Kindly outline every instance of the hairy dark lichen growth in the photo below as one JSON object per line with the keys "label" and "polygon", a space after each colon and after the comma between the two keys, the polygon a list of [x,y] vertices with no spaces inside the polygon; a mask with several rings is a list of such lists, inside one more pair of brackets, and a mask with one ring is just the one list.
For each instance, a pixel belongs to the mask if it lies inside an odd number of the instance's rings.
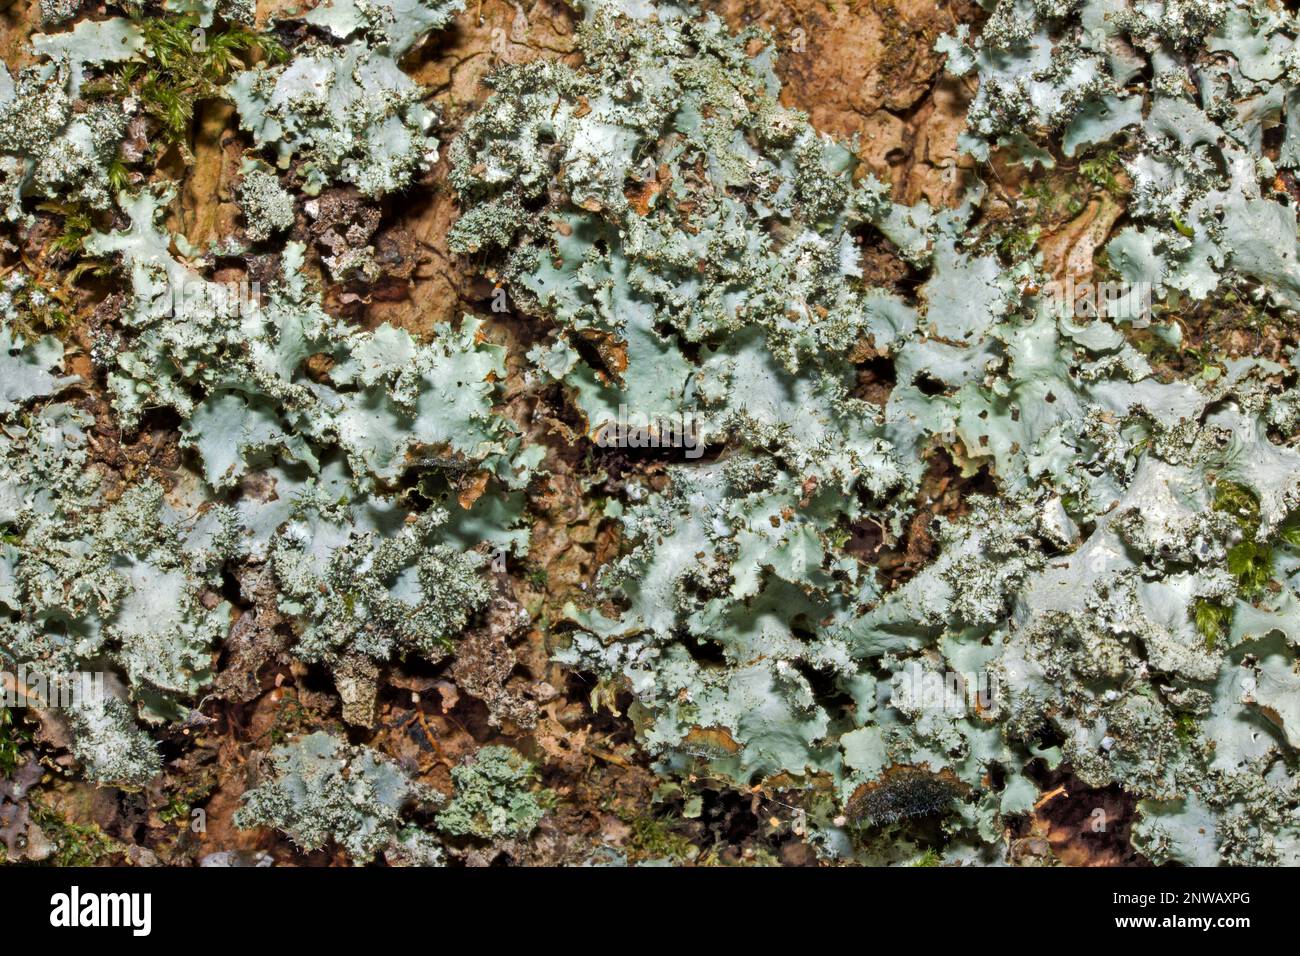
{"label": "hairy dark lichen growth", "polygon": [[877,780],[860,785],[845,803],[845,813],[849,820],[860,825],[881,826],[912,818],[936,816],[947,813],[963,791],[963,785],[950,774],[934,774],[924,767],[887,767]]}

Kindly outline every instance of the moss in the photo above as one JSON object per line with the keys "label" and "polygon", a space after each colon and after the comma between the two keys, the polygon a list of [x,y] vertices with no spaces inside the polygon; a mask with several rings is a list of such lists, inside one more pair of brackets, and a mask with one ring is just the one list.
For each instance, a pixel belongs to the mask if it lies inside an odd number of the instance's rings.
{"label": "moss", "polygon": [[164,823],[170,824],[187,818],[190,810],[190,805],[181,794],[174,794],[163,808],[158,811],[158,817]]}
{"label": "moss", "polygon": [[1230,548],[1227,557],[1227,566],[1229,571],[1237,579],[1239,590],[1243,596],[1248,597],[1259,594],[1273,577],[1273,550],[1271,546],[1247,539]]}
{"label": "moss", "polygon": [[8,708],[0,708],[0,777],[8,777],[16,770],[19,763],[22,749],[30,740],[30,734],[15,721],[13,711]]}
{"label": "moss", "polygon": [[37,207],[43,211],[51,212],[61,216],[63,220],[60,232],[48,245],[47,251],[60,252],[69,255],[76,254],[94,227],[88,210],[80,204],[42,203]]}
{"label": "moss", "polygon": [[689,839],[673,830],[667,819],[649,813],[634,816],[626,821],[631,828],[631,834],[626,844],[630,861],[639,862],[655,860],[665,860],[678,863],[695,859],[699,854],[699,849]]}
{"label": "moss", "polygon": [[[43,269],[40,263],[28,261],[28,269],[11,271],[5,278],[0,290],[0,306],[12,317],[11,326],[23,334],[34,337],[46,332],[62,332],[71,326],[76,316],[76,292],[71,286],[72,277],[61,277],[55,269]],[[79,225],[74,223],[53,239],[46,251],[57,252],[63,249],[62,242],[72,247],[81,240],[77,238]],[[50,209],[55,204],[46,204],[44,208]]]}
{"label": "moss", "polygon": [[1127,191],[1117,176],[1122,171],[1123,160],[1118,150],[1109,149],[1080,161],[1079,168],[1080,175],[1095,187],[1110,193],[1117,197],[1122,197]]}
{"label": "moss", "polygon": [[1277,533],[1278,539],[1286,545],[1294,549],[1300,549],[1300,511],[1292,511],[1283,521]]}
{"label": "moss", "polygon": [[197,15],[141,17],[134,21],[143,34],[148,63],[128,62],[106,81],[88,85],[86,92],[99,95],[138,96],[145,112],[159,123],[162,147],[177,145],[189,159],[188,141],[195,110],[201,100],[223,98],[221,87],[255,52],[276,63],[286,59],[288,54],[273,36],[233,24],[219,28],[201,29]]}
{"label": "moss", "polygon": [[1257,595],[1273,577],[1273,549],[1270,544],[1259,542],[1256,537],[1261,524],[1260,503],[1255,494],[1243,485],[1232,481],[1220,480],[1215,484],[1214,510],[1230,515],[1238,523],[1243,539],[1229,549],[1227,557],[1227,568],[1237,581],[1240,594],[1247,598]]}
{"label": "moss", "polygon": [[1260,523],[1260,504],[1256,495],[1243,485],[1227,480],[1220,480],[1215,484],[1214,510],[1231,515],[1237,522],[1246,535],[1252,537],[1258,530]]}
{"label": "moss", "polygon": [[73,822],[39,799],[33,797],[30,802],[32,819],[40,828],[55,849],[46,862],[50,865],[63,867],[96,865],[104,858],[121,850],[121,846],[94,824],[82,824]]}
{"label": "moss", "polygon": [[997,249],[1007,262],[1016,262],[1032,254],[1041,236],[1042,230],[1038,225],[1030,225],[1023,228],[1008,228],[997,241]]}
{"label": "moss", "polygon": [[212,794],[213,786],[210,782],[197,786],[185,787],[170,795],[168,801],[157,813],[159,820],[166,824],[173,824],[184,829],[190,824],[194,807]]}
{"label": "moss", "polygon": [[1219,640],[1224,634],[1232,616],[1232,608],[1203,599],[1197,601],[1194,608],[1194,616],[1197,629],[1204,640],[1207,650],[1213,650]]}
{"label": "moss", "polygon": [[1037,225],[1052,225],[1075,217],[1084,207],[1088,193],[1087,189],[1080,189],[1080,180],[1074,179],[1067,181],[1059,177],[1050,177],[1025,186],[1021,195],[1033,203],[1032,221]]}
{"label": "moss", "polygon": [[530,563],[527,568],[526,577],[527,581],[535,588],[539,590],[545,590],[549,582],[549,573],[545,566]]}

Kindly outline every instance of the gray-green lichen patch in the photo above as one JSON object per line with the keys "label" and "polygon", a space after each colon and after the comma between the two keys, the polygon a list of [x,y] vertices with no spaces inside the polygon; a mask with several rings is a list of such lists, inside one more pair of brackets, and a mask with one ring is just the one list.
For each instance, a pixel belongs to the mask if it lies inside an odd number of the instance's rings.
{"label": "gray-green lichen patch", "polygon": [[[199,249],[162,225],[178,191],[164,180],[132,187],[114,163],[138,146],[129,81],[85,99],[86,84],[141,55],[136,20],[87,20],[35,40],[36,65],[0,79],[0,162],[8,220],[23,221],[38,200],[67,200],[91,223],[67,244],[122,291],[94,320],[93,381],[65,374],[65,345],[29,330],[57,326],[49,279],[24,262],[3,277],[0,330],[0,661],[51,672],[104,671],[108,695],[68,709],[69,750],[91,780],[144,788],[163,766],[149,729],[196,720],[236,616],[266,613],[296,658],[333,674],[348,722],[365,728],[383,663],[440,667],[467,628],[492,616],[495,558],[529,548],[525,491],[556,440],[591,451],[576,485],[610,484],[603,531],[622,548],[601,569],[595,594],[538,625],[560,663],[596,677],[593,703],[630,698],[636,737],[658,773],[693,786],[775,795],[805,816],[804,834],[822,855],[875,863],[1004,861],[1006,836],[1035,806],[1043,768],[1066,768],[1090,788],[1118,787],[1138,803],[1133,845],[1154,863],[1300,862],[1296,748],[1300,743],[1300,412],[1294,352],[1212,358],[1188,374],[1154,365],[1123,310],[1080,311],[1054,294],[1033,251],[1000,243],[975,180],[956,209],[898,205],[845,146],[782,105],[770,47],[683,6],[585,1],[579,60],[504,66],[450,151],[461,214],[449,237],[535,324],[512,361],[471,315],[416,336],[390,325],[355,325],[326,310],[295,212],[316,220],[332,184],[371,199],[415,186],[436,155],[435,114],[399,63],[459,7],[425,0],[333,0],[279,25],[291,57],[238,72],[226,88],[257,151],[233,186],[244,229]],[[1276,317],[1300,305],[1294,202],[1285,191],[1300,155],[1294,14],[1241,1],[1001,0],[976,38],[965,26],[938,43],[953,72],[979,78],[961,146],[981,162],[999,151],[1031,167],[1071,163],[1112,142],[1128,183],[1126,224],[1105,247],[1105,269],[1173,314],[1173,292],[1202,303],[1231,292]],[[417,825],[433,794],[379,752],[318,732],[276,750],[270,777],[249,794],[239,824],[277,826],[308,851],[333,842],[357,862],[436,863],[442,846]],[[432,821],[445,836],[497,843],[531,836],[549,803],[532,764],[511,747],[487,746],[453,769],[454,796]],[[105,481],[98,436],[162,423],[179,437],[175,461]],[[507,417],[507,399],[541,395],[573,412],[545,443]],[[363,240],[323,260],[336,282],[376,268],[378,210]],[[980,488],[932,519],[933,468],[945,459]],[[249,4],[180,0],[165,8],[205,25],[251,21]],[[886,238],[907,278],[888,291],[867,281],[863,249]],[[904,540],[921,543],[906,574],[884,575],[878,553]],[[888,367],[889,389],[866,401],[865,363]],[[1159,341],[1177,348],[1185,332],[1163,321]],[[64,23],[76,8],[53,4],[45,22]]]}
{"label": "gray-green lichen patch", "polygon": [[[695,429],[706,444],[742,430],[786,447],[802,466],[813,463],[826,480],[888,484],[900,468],[877,439],[870,409],[850,397],[852,370],[841,356],[846,347],[869,333],[887,341],[895,323],[912,321],[905,307],[864,295],[851,281],[859,271],[855,232],[871,224],[890,230],[921,256],[928,242],[920,230],[893,230],[895,208],[876,181],[852,182],[853,155],[778,103],[770,51],[750,60],[717,19],[669,15],[644,21],[622,16],[612,4],[593,4],[580,33],[585,64],[578,70],[549,61],[503,68],[489,80],[496,92],[452,147],[452,178],[466,211],[451,233],[452,248],[468,253],[505,248],[498,269],[516,301],[556,322],[554,336],[529,354],[542,375],[561,381],[585,416],[591,436],[618,422],[622,405],[652,422],[671,420]],[[584,340],[598,351],[598,365],[579,360],[576,348]],[[854,434],[838,455],[827,454],[840,433]],[[782,421],[798,411],[808,413],[798,430]]]}
{"label": "gray-green lichen patch", "polygon": [[126,18],[101,21],[83,21],[67,32],[35,36],[31,44],[43,60],[12,75],[6,65],[0,64],[0,202],[4,203],[4,217],[12,221],[24,218],[23,198],[32,197],[47,201],[61,198],[84,203],[95,209],[110,209],[112,202],[110,171],[131,116],[139,106],[133,102],[83,102],[79,98],[88,71],[139,57],[144,41],[139,29]]}
{"label": "gray-green lichen patch", "polygon": [[338,44],[310,41],[297,49],[285,65],[260,66],[237,75],[227,90],[240,112],[241,126],[252,134],[259,148],[272,149],[281,168],[298,157],[304,192],[314,195],[329,183],[352,183],[369,197],[402,189],[437,159],[438,140],[431,132],[437,116],[424,102],[425,94],[399,67],[398,60],[429,32],[445,26],[462,1],[373,3],[368,0],[343,0],[314,7],[306,20],[326,30]]}
{"label": "gray-green lichen patch", "polygon": [[[1111,262],[1125,279],[1202,298],[1228,280],[1247,280],[1258,292],[1293,310],[1300,305],[1295,212],[1275,177],[1300,163],[1300,80],[1294,50],[1299,25],[1293,14],[1258,4],[1220,0],[1132,5],[1091,0],[1058,10],[1025,0],[998,3],[973,50],[966,33],[942,39],[952,73],[976,73],[981,88],[969,111],[962,145],[980,159],[995,145],[1019,151],[1027,162],[1051,162],[1050,144],[1058,141],[1066,158],[1081,148],[1124,134],[1132,144],[1125,166],[1133,184],[1127,212],[1134,221],[1107,246]],[[1131,89],[1144,70],[1154,77],[1147,97]],[[1271,153],[1262,147],[1265,136],[1277,132],[1281,146]]]}
{"label": "gray-green lichen patch", "polygon": [[[290,242],[268,293],[204,277],[211,262],[157,225],[175,191],[165,186],[120,196],[126,228],[93,233],[83,242],[86,252],[122,266],[131,286],[124,310],[96,343],[91,357],[105,377],[119,427],[130,431],[161,408],[178,416],[185,462],[161,483],[149,478],[103,493],[87,450],[89,417],[63,396],[78,380],[61,374],[64,347],[51,336],[27,342],[15,330],[33,326],[44,292],[23,270],[10,272],[2,291],[15,319],[0,326],[0,442],[0,520],[5,535],[0,573],[0,641],[7,663],[50,671],[109,671],[111,697],[69,711],[72,751],[92,779],[141,786],[160,769],[153,745],[136,724],[186,721],[211,684],[213,659],[231,629],[231,607],[221,596],[225,569],[247,562],[268,562],[279,588],[277,603],[297,626],[303,658],[330,662],[418,654],[438,660],[487,600],[486,552],[527,547],[520,492],[541,455],[520,449],[520,438],[493,406],[503,371],[501,350],[486,343],[469,316],[425,344],[390,326],[362,333],[327,315],[302,271],[304,248]],[[266,171],[252,165],[244,182],[251,226],[291,226],[293,200]],[[420,481],[419,503],[394,488],[412,474]],[[485,500],[461,494],[468,479]]]}
{"label": "gray-green lichen patch", "polygon": [[[335,660],[354,654],[383,659],[412,652],[438,658],[487,599],[482,552],[526,547],[516,491],[526,483],[539,456],[523,451],[510,423],[492,410],[497,384],[504,376],[501,350],[480,340],[478,320],[468,317],[422,344],[393,326],[358,332],[325,313],[301,270],[305,249],[295,242],[286,246],[280,275],[260,303],[250,289],[211,282],[171,253],[168,239],[154,224],[167,194],[142,193],[123,201],[132,226],[120,232],[92,235],[86,246],[98,254],[117,254],[131,277],[135,299],[123,316],[124,336],[104,346],[109,386],[123,424],[132,427],[146,407],[169,406],[181,417],[181,445],[195,450],[204,480],[204,494],[229,504],[239,516],[241,553],[258,561],[269,559],[281,587],[280,608],[302,622],[300,649],[305,658]],[[502,497],[489,509],[461,503],[456,484],[464,473],[481,476],[483,488]],[[411,472],[420,474],[423,494],[437,503],[420,513],[390,489]],[[316,376],[308,365],[326,358],[329,372]]]}
{"label": "gray-green lichen patch", "polygon": [[69,403],[51,400],[76,380],[53,374],[63,362],[63,347],[49,338],[24,346],[5,327],[3,361],[13,367],[0,420],[0,531],[0,657],[7,668],[24,667],[54,682],[64,675],[111,673],[103,695],[76,694],[63,698],[74,734],[72,749],[92,779],[142,786],[158,771],[159,763],[151,742],[138,728],[123,698],[132,698],[139,717],[148,722],[176,719],[210,677],[211,651],[226,634],[231,607],[215,596],[221,564],[235,550],[235,512],[220,505],[192,512],[181,503],[165,502],[162,487],[148,480],[132,486],[110,503],[101,492],[100,473],[88,467],[87,440],[89,417]]}
{"label": "gray-green lichen patch", "polygon": [[452,837],[472,836],[484,840],[497,840],[528,837],[546,813],[534,784],[535,769],[533,764],[511,748],[503,746],[482,747],[471,759],[454,768],[452,773],[455,789],[452,799],[436,818],[437,829]]}
{"label": "gray-green lichen patch", "polygon": [[[818,824],[822,850],[877,859],[908,818],[939,819],[954,859],[979,858],[1034,801],[1030,762],[1067,763],[1091,786],[1117,783],[1163,817],[1162,841],[1138,835],[1152,857],[1208,851],[1178,845],[1199,829],[1175,826],[1177,800],[1203,813],[1245,815],[1231,840],[1208,836],[1219,859],[1287,859],[1295,803],[1290,766],[1291,555],[1284,531],[1300,499],[1292,436],[1275,428],[1289,404],[1284,365],[1257,358],[1228,362],[1218,377],[1160,379],[1110,316],[1081,316],[1049,293],[1033,259],[1008,263],[985,251],[968,213],[892,206],[875,183],[855,181],[853,156],[778,106],[767,53],[754,58],[714,20],[669,7],[646,12],[595,1],[581,29],[582,68],[543,64],[506,68],[492,79],[496,93],[453,147],[454,179],[466,211],[452,235],[458,249],[488,252],[513,297],[550,323],[552,341],[529,354],[541,374],[563,383],[598,444],[626,415],[694,421],[719,460],[671,465],[665,490],[632,487],[620,518],[630,550],[602,572],[600,604],[568,611],[576,628],[558,660],[619,682],[633,694],[640,737],[663,771],[732,784],[835,791],[846,813]],[[975,52],[964,34],[944,42],[957,70],[981,68],[966,144],[1012,147],[1043,163],[1057,137],[1067,155],[1140,122],[1153,156],[1195,153],[1196,125],[1162,116],[1174,101],[1162,92],[1150,117],[1121,90],[1140,70],[1094,30],[1100,9],[1040,10],[1025,3],[1000,5]],[[1295,215],[1259,190],[1269,162],[1250,159],[1264,112],[1206,138],[1214,157],[1180,160],[1195,203],[1207,197],[1215,222],[1176,205],[1171,182],[1147,185],[1135,165],[1135,215],[1169,223],[1183,260],[1239,273],[1286,303]],[[935,559],[903,586],[887,591],[848,541],[867,523],[895,536],[916,495],[926,454],[936,446],[995,479],[997,498],[971,501],[972,514],[934,524]],[[1243,12],[1223,3],[1165,16],[1149,7],[1125,31],[1163,65],[1224,22],[1240,33]],[[868,224],[893,240],[923,279],[913,300],[863,287],[853,237]],[[1170,282],[1169,259],[1123,257],[1124,233],[1110,253],[1124,279],[1206,296],[1218,286],[1217,271]],[[852,398],[852,350],[863,341],[892,358],[896,382],[882,408]],[[1279,70],[1230,60],[1215,72],[1234,90],[1259,91]],[[1259,516],[1247,529],[1215,505],[1228,487],[1245,489]],[[1285,30],[1281,15],[1257,15],[1264,37]],[[1225,679],[1253,682],[1224,696]],[[1245,58],[1269,56],[1244,43]]]}
{"label": "gray-green lichen patch", "polygon": [[438,803],[437,793],[411,780],[397,764],[370,748],[352,746],[324,732],[317,732],[271,751],[274,764],[269,780],[247,793],[234,821],[240,827],[272,826],[284,831],[303,851],[319,850],[332,841],[359,864],[369,862],[381,851],[401,862],[430,865],[440,862],[441,854],[433,840],[405,820],[411,808]]}
{"label": "gray-green lichen patch", "polygon": [[249,160],[242,168],[242,177],[238,192],[239,202],[245,218],[249,239],[254,242],[264,242],[275,233],[291,228],[294,222],[294,204],[292,195],[282,187],[271,169],[264,164]]}
{"label": "gray-green lichen patch", "polygon": [[[118,254],[131,277],[135,300],[123,318],[127,336],[107,358],[109,386],[125,426],[133,428],[145,406],[173,407],[186,423],[185,442],[198,448],[209,485],[224,490],[240,480],[254,465],[268,463],[278,454],[316,471],[327,448],[339,448],[360,483],[392,482],[423,452],[439,451],[463,460],[480,461],[505,454],[509,440],[507,424],[491,413],[492,375],[500,371],[500,350],[477,342],[475,320],[469,319],[429,344],[419,344],[405,331],[385,326],[372,333],[355,332],[324,312],[301,270],[305,249],[296,242],[286,246],[281,275],[262,304],[247,285],[214,283],[171,254],[169,237],[157,230],[156,221],[170,194],[145,192],[122,200],[131,224],[127,230],[93,235],[85,244],[93,254]],[[334,362],[324,383],[309,377],[306,361],[317,354]]]}
{"label": "gray-green lichen patch", "polygon": [[481,574],[482,559],[476,552],[465,552],[437,541],[438,530],[448,517],[442,510],[430,510],[386,539],[362,534],[330,554],[325,562],[311,552],[312,540],[301,521],[292,521],[272,546],[271,561],[282,587],[282,606],[311,621],[300,639],[299,652],[307,660],[335,658],[340,652],[360,653],[378,659],[388,659],[398,652],[414,652],[432,660],[442,657],[473,614],[486,604],[489,592]]}

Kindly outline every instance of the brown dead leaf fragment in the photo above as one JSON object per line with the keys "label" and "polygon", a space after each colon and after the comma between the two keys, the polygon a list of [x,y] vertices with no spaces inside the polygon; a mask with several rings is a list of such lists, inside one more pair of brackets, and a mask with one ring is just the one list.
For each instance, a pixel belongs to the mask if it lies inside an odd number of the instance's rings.
{"label": "brown dead leaf fragment", "polygon": [[487,471],[480,471],[465,477],[460,483],[457,498],[460,507],[468,511],[483,494],[491,476]]}
{"label": "brown dead leaf fragment", "polygon": [[669,167],[665,164],[661,164],[656,171],[654,176],[637,184],[630,184],[625,191],[625,195],[635,212],[642,217],[649,214],[654,198],[671,183],[671,173]]}
{"label": "brown dead leaf fragment", "polygon": [[528,617],[519,604],[505,594],[497,594],[487,611],[485,624],[471,629],[458,640],[455,659],[449,671],[459,689],[482,701],[488,708],[490,726],[495,728],[507,725],[519,729],[530,729],[536,725],[538,712],[527,680],[514,674],[518,659],[510,644],[527,623]]}
{"label": "brown dead leaf fragment", "polygon": [[1093,276],[1095,251],[1106,242],[1114,225],[1124,209],[1108,192],[1101,192],[1090,201],[1081,213],[1062,228],[1039,242],[1045,273],[1059,280],[1070,276],[1077,282],[1087,282]]}
{"label": "brown dead leaf fragment", "polygon": [[709,759],[733,755],[740,751],[740,744],[735,740],[727,729],[719,727],[695,727],[688,732],[684,740],[684,744],[688,752]]}

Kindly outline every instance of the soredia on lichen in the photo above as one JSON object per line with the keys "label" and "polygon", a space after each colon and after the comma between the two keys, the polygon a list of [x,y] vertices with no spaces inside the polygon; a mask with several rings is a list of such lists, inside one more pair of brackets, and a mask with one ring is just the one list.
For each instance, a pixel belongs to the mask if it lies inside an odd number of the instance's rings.
{"label": "soredia on lichen", "polygon": [[[104,695],[65,708],[66,752],[87,780],[168,794],[239,673],[248,704],[269,686],[295,691],[294,731],[341,718],[373,744],[446,761],[419,694],[436,686],[450,725],[461,693],[483,698],[494,728],[563,694],[524,677],[551,657],[627,724],[664,797],[699,815],[711,790],[789,809],[819,856],[863,863],[1004,863],[1049,778],[1124,795],[1134,849],[1151,863],[1300,863],[1300,413],[1294,316],[1300,304],[1295,175],[1300,169],[1300,22],[1290,10],[1241,0],[987,0],[984,21],[956,25],[934,48],[971,87],[952,186],[916,203],[864,170],[858,146],[828,137],[783,98],[771,39],[680,4],[589,0],[577,4],[576,56],[501,63],[447,151],[459,216],[445,236],[456,269],[481,271],[494,285],[492,317],[424,318],[426,297],[393,303],[421,263],[402,195],[431,191],[440,116],[413,73],[460,0],[327,0],[257,28],[251,3],[171,0],[151,12],[77,22],[78,4],[47,1],[22,69],[0,71],[0,206],[9,227],[0,305],[0,664],[50,676],[103,671]],[[444,846],[471,859],[534,834],[552,797],[518,749],[493,744],[453,767],[447,804],[378,750],[318,731],[274,749],[236,822],[278,827],[307,852],[334,845],[355,862],[439,863]],[[163,162],[144,168],[157,125],[208,134],[197,101],[227,96],[245,140],[221,139],[225,234],[215,234]],[[180,28],[253,30],[186,103],[160,65],[158,40],[180,32],[181,64],[207,63]],[[1126,290],[1087,309],[1059,294],[1062,278]],[[308,681],[333,678],[342,705]],[[980,176],[1020,165],[987,191]]]}
{"label": "soredia on lichen", "polygon": [[63,347],[50,337],[26,344],[6,326],[0,326],[0,360],[8,369],[0,412],[0,527],[0,659],[6,668],[23,667],[53,681],[80,671],[111,671],[102,695],[73,695],[67,715],[74,753],[91,779],[141,787],[161,766],[153,744],[136,725],[134,715],[150,723],[179,719],[210,678],[211,651],[225,635],[230,618],[230,605],[215,597],[221,564],[234,550],[236,516],[221,506],[195,511],[179,499],[168,501],[158,483],[145,480],[124,489],[114,502],[103,493],[100,472],[88,466],[87,433],[90,416],[55,397],[78,380],[56,374],[63,361]]}
{"label": "soredia on lichen", "polygon": [[256,243],[267,240],[273,233],[287,229],[294,224],[294,208],[292,195],[282,188],[274,174],[262,164],[245,163],[238,193],[241,207],[245,217],[249,238]]}
{"label": "soredia on lichen", "polygon": [[110,167],[115,159],[131,114],[139,107],[134,102],[118,103],[95,99],[87,104],[78,101],[88,71],[137,58],[144,43],[138,28],[125,18],[82,22],[68,32],[33,37],[33,44],[43,59],[12,76],[6,66],[0,63],[0,199],[6,219],[24,219],[23,198],[47,201],[62,198],[102,210],[111,207]]}
{"label": "soredia on lichen", "polygon": [[[795,791],[831,787],[855,831],[821,817],[814,837],[823,852],[878,861],[899,858],[898,828],[921,816],[940,820],[952,860],[986,859],[1010,819],[1033,806],[1030,762],[1066,763],[1090,787],[1117,784],[1144,801],[1138,841],[1155,859],[1291,860],[1294,788],[1288,768],[1295,559],[1285,532],[1300,498],[1296,451],[1270,421],[1291,421],[1282,364],[1247,357],[1191,380],[1159,375],[1125,336],[1121,312],[1080,315],[1053,296],[1037,261],[994,255],[965,205],[949,212],[891,204],[871,177],[855,177],[853,156],[777,103],[769,52],[753,56],[714,19],[669,6],[648,11],[591,1],[580,34],[584,64],[507,66],[491,79],[495,92],[451,151],[464,212],[451,237],[456,248],[488,254],[491,270],[548,330],[529,358],[566,390],[596,443],[631,410],[651,420],[690,419],[719,460],[670,464],[654,492],[633,483],[619,519],[629,548],[602,571],[597,602],[569,608],[570,637],[558,660],[618,682],[633,695],[640,739],[662,772]],[[962,146],[982,159],[995,147],[1040,165],[1134,129],[1132,226],[1110,244],[1110,260],[1126,280],[1205,297],[1227,276],[1261,285],[1259,299],[1294,303],[1294,215],[1260,188],[1273,167],[1250,156],[1274,111],[1216,108],[1222,130],[1166,83],[1147,107],[1124,91],[1149,51],[1159,71],[1189,57],[1208,67],[1202,97],[1265,93],[1282,75],[1290,21],[1222,2],[1108,15],[1098,3],[1063,7],[1001,2],[973,48],[967,31],[940,43],[953,70],[981,75]],[[995,493],[925,527],[934,555],[909,580],[886,590],[852,540],[869,528],[889,541],[901,535],[935,449],[990,477]],[[921,279],[913,296],[864,288],[856,243],[866,225],[888,237]],[[855,348],[891,358],[896,382],[880,405],[852,396]],[[1248,522],[1216,503],[1237,486],[1256,506]]]}
{"label": "soredia on lichen", "polygon": [[455,837],[471,836],[486,840],[526,837],[535,829],[545,812],[533,785],[534,765],[513,749],[505,746],[488,746],[479,750],[472,759],[460,764],[452,772],[456,792],[446,807],[436,818],[437,827],[447,835]]}
{"label": "soredia on lichen", "polygon": [[[309,661],[359,655],[382,659],[414,652],[438,658],[487,600],[480,547],[523,547],[528,535],[514,528],[520,516],[513,490],[523,487],[537,458],[521,451],[512,426],[491,407],[503,366],[501,350],[480,340],[478,321],[466,316],[458,328],[444,327],[426,344],[389,325],[363,333],[326,314],[302,272],[304,248],[291,242],[282,260],[282,273],[261,303],[245,289],[209,282],[172,255],[155,221],[169,192],[122,198],[131,228],[92,236],[87,245],[98,254],[118,253],[130,274],[136,299],[122,317],[126,331],[109,360],[108,383],[122,422],[134,426],[147,406],[169,406],[181,416],[181,445],[195,450],[205,484],[239,514],[235,545],[256,560],[269,559],[281,588],[278,605],[301,623],[301,652]],[[504,494],[503,506],[488,513],[465,504],[456,482],[465,472],[478,479],[482,489]],[[417,469],[430,505],[418,513],[385,488]],[[327,375],[313,378],[307,362],[314,355],[332,361]]]}
{"label": "soredia on lichen", "polygon": [[366,747],[354,747],[320,731],[273,750],[274,767],[271,779],[246,794],[244,803],[234,817],[237,827],[273,826],[286,832],[300,848],[309,851],[320,849],[332,841],[347,852],[356,863],[369,862],[380,850],[404,858],[416,855],[416,862],[428,864],[438,855],[426,836],[416,834],[404,820],[405,812],[415,804],[436,802],[436,793],[413,781],[391,760]]}
{"label": "soredia on lichen", "polygon": [[423,101],[425,94],[400,68],[397,61],[429,32],[445,26],[461,1],[374,3],[363,0],[332,0],[313,9],[306,19],[314,26],[327,28],[334,43],[311,40],[297,49],[288,64],[256,67],[237,76],[227,91],[239,109],[241,125],[252,134],[258,146],[273,150],[278,164],[284,168],[296,156],[302,160],[303,189],[311,195],[334,182],[354,183],[365,195],[375,196],[401,189],[436,160],[438,141],[431,131],[437,116]]}
{"label": "soredia on lichen", "polygon": [[298,649],[306,660],[329,659],[345,649],[384,660],[398,650],[412,650],[433,658],[441,656],[472,615],[486,603],[489,591],[479,575],[480,563],[476,555],[431,542],[447,514],[432,510],[388,538],[375,542],[367,535],[335,551],[323,567],[314,562],[304,546],[310,543],[287,532],[276,541],[271,559],[282,584],[285,608],[302,612],[313,622],[303,635]]}

